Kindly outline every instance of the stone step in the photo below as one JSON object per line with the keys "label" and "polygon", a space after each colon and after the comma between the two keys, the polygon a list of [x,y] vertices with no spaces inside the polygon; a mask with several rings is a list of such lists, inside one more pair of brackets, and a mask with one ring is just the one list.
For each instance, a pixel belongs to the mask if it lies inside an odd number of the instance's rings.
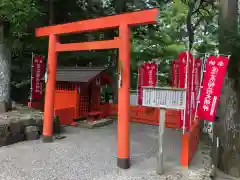
{"label": "stone step", "polygon": [[0,147],[3,146],[9,145],[19,142],[24,141],[24,134],[9,134],[9,135],[5,137],[1,137],[0,140]]}
{"label": "stone step", "polygon": [[6,138],[4,146],[5,144],[5,146],[8,145],[9,145],[23,141],[24,141],[24,134],[13,134],[15,135],[10,135]]}
{"label": "stone step", "polygon": [[79,127],[89,128],[90,129],[103,126],[108,125],[113,123],[113,119],[103,119],[99,120],[90,122],[88,121],[84,121],[76,122]]}

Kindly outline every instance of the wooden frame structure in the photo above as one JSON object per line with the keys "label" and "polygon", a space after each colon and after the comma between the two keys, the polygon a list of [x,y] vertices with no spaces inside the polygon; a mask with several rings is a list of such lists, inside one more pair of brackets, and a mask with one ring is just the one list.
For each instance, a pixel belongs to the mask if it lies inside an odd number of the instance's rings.
{"label": "wooden frame structure", "polygon": [[[44,112],[43,141],[46,142],[52,142],[53,140],[52,133],[53,125],[52,125],[54,109],[54,97],[56,86],[56,78],[57,56],[57,52],[72,51],[92,50],[107,49],[119,49],[119,78],[121,82],[118,91],[118,133],[117,137],[118,147],[118,167],[125,169],[130,168],[130,154],[129,125],[130,119],[129,112],[130,104],[129,100],[130,78],[130,26],[133,26],[147,24],[153,24],[157,22],[159,12],[157,8],[139,11],[117,15],[81,21],[59,25],[37,28],[35,33],[37,37],[49,36],[48,63],[48,79],[46,85],[45,103]],[[93,31],[107,29],[113,29],[115,28],[119,28],[119,36],[111,40],[90,42],[62,44],[58,41],[58,35]]]}

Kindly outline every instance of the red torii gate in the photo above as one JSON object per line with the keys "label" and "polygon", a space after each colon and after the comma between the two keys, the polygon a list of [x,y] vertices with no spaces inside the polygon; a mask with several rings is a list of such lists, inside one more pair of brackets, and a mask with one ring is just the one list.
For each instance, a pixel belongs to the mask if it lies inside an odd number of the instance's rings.
{"label": "red torii gate", "polygon": [[[89,50],[112,49],[119,48],[119,75],[122,82],[118,90],[118,132],[117,136],[118,146],[118,158],[117,163],[120,168],[126,169],[130,167],[129,138],[129,123],[130,119],[129,114],[130,105],[129,101],[130,77],[130,26],[133,26],[147,24],[153,24],[157,22],[158,14],[158,8],[140,11],[139,11],[117,15],[75,22],[52,26],[37,28],[35,33],[37,37],[49,36],[48,63],[48,79],[46,85],[45,103],[44,110],[43,142],[51,142],[54,140],[52,134],[53,125],[54,99],[56,80],[57,54],[58,52],[73,51]],[[58,40],[57,35],[94,31],[105,29],[112,29],[114,28],[119,28],[119,37],[116,37],[112,40],[78,43],[61,44]]]}

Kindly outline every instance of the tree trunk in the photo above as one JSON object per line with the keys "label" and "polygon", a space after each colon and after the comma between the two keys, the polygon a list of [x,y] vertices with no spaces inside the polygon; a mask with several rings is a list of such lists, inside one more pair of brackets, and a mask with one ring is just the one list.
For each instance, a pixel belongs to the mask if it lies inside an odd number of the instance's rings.
{"label": "tree trunk", "polygon": [[49,25],[53,25],[54,23],[54,18],[55,20],[54,15],[54,0],[49,0]]}
{"label": "tree trunk", "polygon": [[0,25],[0,103],[1,109],[0,107],[0,112],[4,112],[8,110],[10,108],[11,103],[10,99],[10,94],[11,72],[11,61],[10,50],[7,46],[4,40],[4,25]]}
{"label": "tree trunk", "polygon": [[[112,83],[113,97],[113,103],[116,104],[118,103],[118,76],[116,74],[118,67],[118,61],[119,63],[118,56],[118,50],[114,50],[113,49],[111,58],[114,64],[111,69],[112,70],[111,74],[112,72],[113,85]],[[125,0],[118,1],[114,0],[113,2],[115,10],[117,14],[121,13],[126,12],[127,9],[126,4],[127,1]],[[113,31],[109,33],[108,32],[108,37],[113,38],[118,35]]]}
{"label": "tree trunk", "polygon": [[188,6],[187,22],[188,40],[189,38],[188,50],[191,50],[194,42],[194,32],[192,24],[192,18],[193,10],[193,6],[191,2]]}
{"label": "tree trunk", "polygon": [[[226,76],[223,87],[219,107],[217,112],[217,116],[220,120],[218,123],[216,122],[214,130],[214,134],[219,137],[220,141],[219,167],[222,171],[235,177],[240,177],[240,119],[240,89],[239,78],[231,76],[231,71],[235,71],[238,64],[232,66],[233,60],[232,58],[229,63],[227,76]],[[237,0],[220,0],[220,8],[219,31],[219,49],[221,54],[232,54],[233,50],[234,43],[236,43],[237,31],[237,4],[238,4]]]}

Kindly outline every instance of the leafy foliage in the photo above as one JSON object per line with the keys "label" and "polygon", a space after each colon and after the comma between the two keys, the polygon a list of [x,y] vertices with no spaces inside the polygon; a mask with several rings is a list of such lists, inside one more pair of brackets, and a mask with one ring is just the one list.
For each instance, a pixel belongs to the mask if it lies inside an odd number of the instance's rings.
{"label": "leafy foliage", "polygon": [[9,23],[9,38],[21,38],[28,35],[27,31],[29,26],[29,23],[35,20],[37,16],[42,14],[37,7],[36,2],[38,0],[1,0],[0,5],[0,21]]}
{"label": "leafy foliage", "polygon": [[[142,61],[150,61],[157,58],[161,61],[159,78],[164,85],[166,83],[168,72],[170,68],[171,60],[176,58],[179,52],[187,49],[188,41],[187,16],[189,12],[189,5],[190,1],[178,0],[171,1],[167,0],[143,0],[139,1],[131,0],[72,0],[67,3],[62,0],[52,0],[54,3],[54,20],[55,24],[105,16],[120,13],[155,7],[159,7],[160,11],[159,20],[157,25],[153,25],[143,26],[132,29],[131,63],[132,71],[132,88],[136,89],[137,71],[138,63]],[[30,74],[31,52],[47,55],[47,39],[36,39],[33,32],[35,27],[48,25],[49,3],[45,1],[35,0],[3,0],[0,6],[3,11],[0,11],[0,17],[10,24],[11,32],[9,39],[14,39],[14,41],[20,51],[15,52],[13,58],[13,64],[18,67],[24,67],[13,74],[18,74],[22,72],[23,76],[13,76],[13,81],[17,84],[23,84],[22,81],[28,82]],[[117,51],[83,51],[85,52],[63,53],[59,54],[59,65],[77,66],[83,66],[88,65],[90,61],[93,66],[104,66],[108,67],[112,76],[116,78],[116,67]],[[204,16],[203,20],[199,21],[194,31],[196,40],[193,45],[193,50],[203,52],[210,49],[216,50],[217,20],[210,24],[205,19],[207,16],[211,20],[210,16],[202,11],[197,15],[196,19]],[[111,39],[118,35],[117,30],[110,30],[66,36],[61,37],[61,42],[73,42],[89,41],[107,39]],[[193,17],[193,22],[198,21]],[[212,14],[213,10],[208,10]],[[213,17],[217,17],[214,13]]]}

